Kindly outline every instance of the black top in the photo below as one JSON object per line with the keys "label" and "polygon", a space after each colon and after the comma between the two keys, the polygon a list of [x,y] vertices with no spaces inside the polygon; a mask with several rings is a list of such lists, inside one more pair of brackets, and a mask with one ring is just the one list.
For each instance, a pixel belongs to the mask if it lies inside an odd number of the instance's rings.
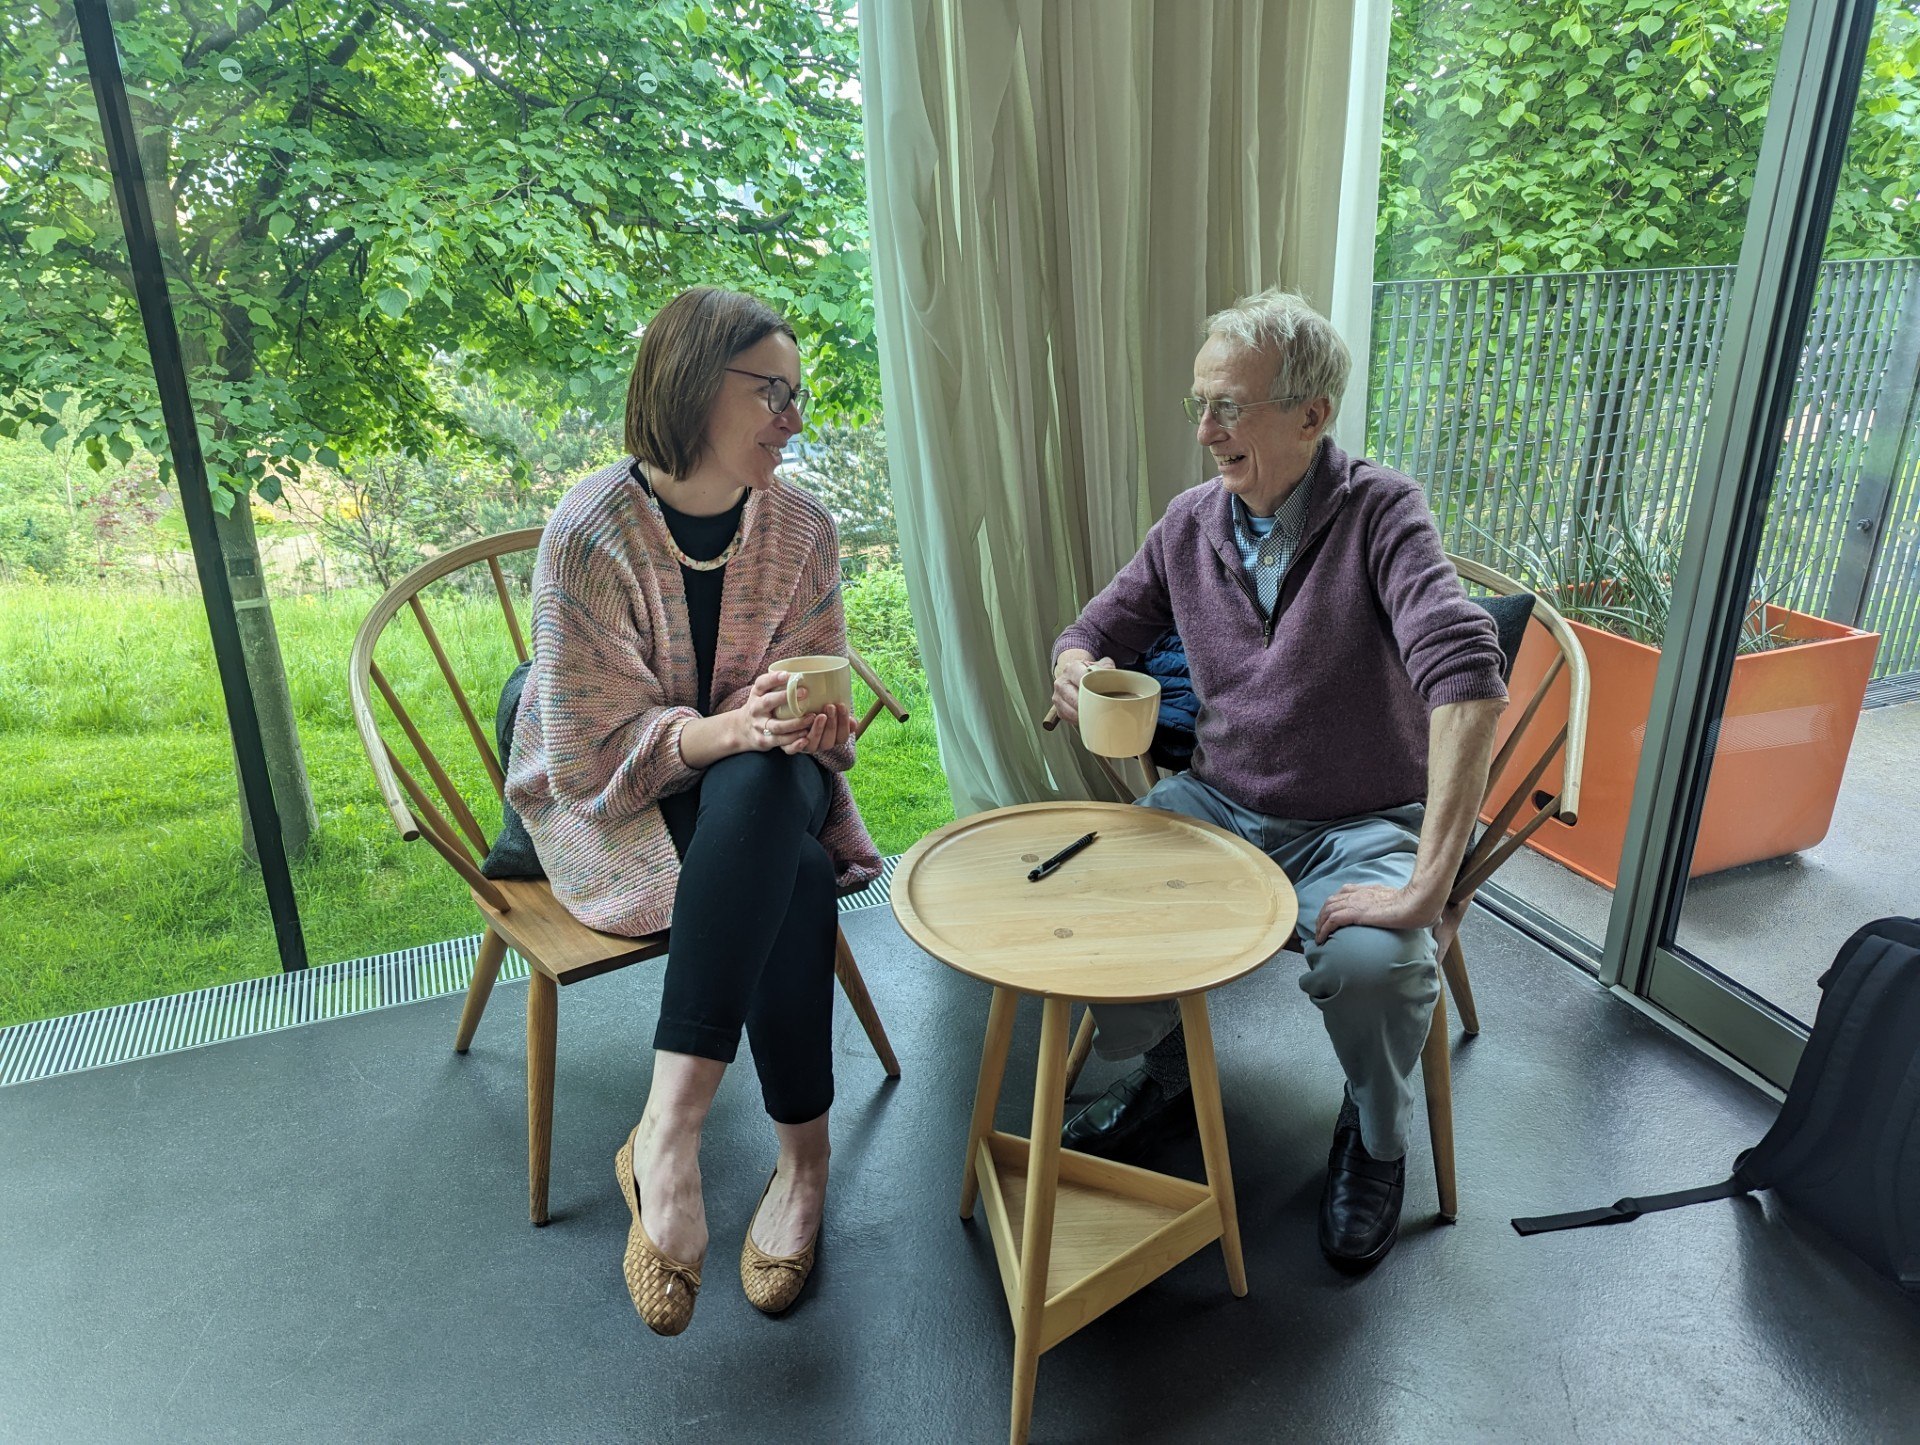
{"label": "black top", "polygon": [[[703,572],[681,565],[681,570],[697,672],[697,711],[707,716],[711,705],[711,686],[726,571],[723,567]],[[710,560],[724,551],[738,530],[747,495],[744,490],[740,502],[727,512],[711,516],[694,516],[677,510],[656,496],[664,521],[677,547],[689,557],[699,561]],[[631,466],[632,475],[642,488],[655,495],[637,464]]]}

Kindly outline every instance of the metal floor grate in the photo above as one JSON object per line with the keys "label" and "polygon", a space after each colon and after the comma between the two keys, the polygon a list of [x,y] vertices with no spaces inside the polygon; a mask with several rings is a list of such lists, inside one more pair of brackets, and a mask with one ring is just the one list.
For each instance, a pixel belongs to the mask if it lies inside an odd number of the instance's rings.
{"label": "metal floor grate", "polygon": [[[386,954],[262,977],[0,1029],[0,1087],[146,1058],[465,991],[480,934]],[[880,879],[838,902],[842,914],[886,904],[898,857],[884,859]],[[515,951],[508,951],[499,976],[501,983],[526,979],[529,967]]]}
{"label": "metal floor grate", "polygon": [[1920,700],[1920,671],[1914,671],[1877,680],[1869,684],[1864,701],[1865,708],[1871,708]]}

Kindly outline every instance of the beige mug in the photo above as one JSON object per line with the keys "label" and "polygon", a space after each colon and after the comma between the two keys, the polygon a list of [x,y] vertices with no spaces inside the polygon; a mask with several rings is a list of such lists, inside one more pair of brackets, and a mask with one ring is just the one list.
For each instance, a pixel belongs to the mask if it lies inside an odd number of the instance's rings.
{"label": "beige mug", "polygon": [[1155,733],[1161,690],[1158,680],[1145,673],[1121,669],[1095,668],[1084,674],[1078,693],[1079,727],[1084,745],[1095,754],[1116,758],[1135,758],[1148,751]]}
{"label": "beige mug", "polygon": [[[788,675],[786,700],[776,713],[780,719],[787,720],[807,716],[825,710],[830,704],[838,703],[852,712],[851,665],[846,657],[834,655],[806,655],[775,661],[767,667],[768,672],[783,672]],[[804,685],[808,694],[804,702],[797,697],[798,689]]]}

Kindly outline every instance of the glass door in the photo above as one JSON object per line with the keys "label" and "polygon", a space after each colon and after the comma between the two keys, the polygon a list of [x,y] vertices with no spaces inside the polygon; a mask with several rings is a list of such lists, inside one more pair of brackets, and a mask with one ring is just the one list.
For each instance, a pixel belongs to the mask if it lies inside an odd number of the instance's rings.
{"label": "glass door", "polygon": [[1920,214],[1920,128],[1914,101],[1920,3],[1881,3],[1867,35],[1864,7],[1808,4],[1805,63],[1775,91],[1795,112],[1770,118],[1767,149],[1781,164],[1752,221],[1770,230],[1742,256],[1739,305],[1727,359],[1738,367],[1713,395],[1723,428],[1702,467],[1686,552],[1673,583],[1674,609],[1628,845],[1634,876],[1613,914],[1608,963],[1614,975],[1782,1087],[1789,1080],[1820,997],[1816,982],[1844,938],[1872,918],[1920,909],[1920,888],[1903,840],[1904,811],[1920,804]]}

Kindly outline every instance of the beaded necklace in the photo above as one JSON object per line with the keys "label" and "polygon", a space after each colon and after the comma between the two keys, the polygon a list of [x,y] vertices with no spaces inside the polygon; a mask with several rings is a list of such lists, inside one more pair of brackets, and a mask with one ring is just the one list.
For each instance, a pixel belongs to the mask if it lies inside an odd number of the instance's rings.
{"label": "beaded necklace", "polygon": [[637,463],[631,466],[632,476],[639,482],[666,537],[669,551],[680,565],[697,572],[710,572],[724,568],[737,552],[741,544],[744,528],[738,528],[725,548],[715,558],[700,560],[690,557],[678,545],[667,522],[660,501]]}

